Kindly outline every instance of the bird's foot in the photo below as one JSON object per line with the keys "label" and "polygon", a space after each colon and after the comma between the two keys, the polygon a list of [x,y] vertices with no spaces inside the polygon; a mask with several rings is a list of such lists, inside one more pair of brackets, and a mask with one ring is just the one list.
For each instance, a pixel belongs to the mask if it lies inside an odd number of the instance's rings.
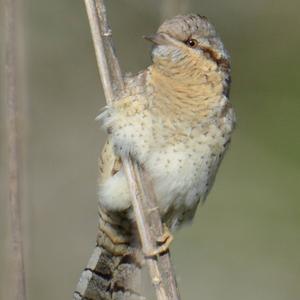
{"label": "bird's foot", "polygon": [[174,238],[173,236],[166,225],[167,224],[163,224],[164,229],[163,227],[164,232],[163,233],[156,241],[156,248],[145,253],[146,256],[151,257],[158,256],[168,251],[171,244]]}

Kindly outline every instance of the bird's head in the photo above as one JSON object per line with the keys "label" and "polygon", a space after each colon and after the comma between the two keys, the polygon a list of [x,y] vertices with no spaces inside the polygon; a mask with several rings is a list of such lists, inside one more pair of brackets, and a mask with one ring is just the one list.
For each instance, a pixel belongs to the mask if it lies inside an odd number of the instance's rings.
{"label": "bird's head", "polygon": [[154,35],[146,36],[144,38],[154,43],[152,54],[153,63],[162,69],[166,68],[170,68],[170,64],[175,66],[187,63],[197,65],[197,62],[210,61],[214,64],[229,67],[229,56],[223,45],[222,41],[217,34],[213,25],[208,21],[206,17],[194,14],[190,14],[188,15],[180,15],[166,21],[162,24]]}

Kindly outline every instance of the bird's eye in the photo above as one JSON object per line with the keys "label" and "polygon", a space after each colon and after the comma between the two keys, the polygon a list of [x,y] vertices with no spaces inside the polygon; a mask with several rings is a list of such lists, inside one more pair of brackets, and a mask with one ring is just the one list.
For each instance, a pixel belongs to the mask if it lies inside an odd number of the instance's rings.
{"label": "bird's eye", "polygon": [[197,47],[198,43],[198,41],[194,39],[187,39],[189,40],[185,41],[185,44],[190,47],[193,48]]}

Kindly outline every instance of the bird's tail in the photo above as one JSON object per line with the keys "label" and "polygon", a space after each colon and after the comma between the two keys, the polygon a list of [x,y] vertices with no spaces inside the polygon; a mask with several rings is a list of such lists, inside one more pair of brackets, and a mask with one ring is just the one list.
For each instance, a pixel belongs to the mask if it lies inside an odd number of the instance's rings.
{"label": "bird's tail", "polygon": [[99,224],[98,229],[97,244],[86,267],[82,273],[72,300],[123,300],[128,299],[132,300],[143,299],[137,291],[137,277],[140,273],[141,263],[137,258],[138,256],[136,243],[133,232],[132,225],[124,213],[111,213],[99,208]]}

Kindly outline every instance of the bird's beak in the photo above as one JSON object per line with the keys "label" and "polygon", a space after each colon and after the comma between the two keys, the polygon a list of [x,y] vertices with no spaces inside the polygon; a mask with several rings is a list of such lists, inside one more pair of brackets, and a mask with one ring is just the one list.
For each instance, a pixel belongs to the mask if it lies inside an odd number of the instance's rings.
{"label": "bird's beak", "polygon": [[158,33],[151,35],[143,36],[143,38],[155,44],[159,45],[163,45],[170,44],[170,42],[166,35],[167,34]]}

